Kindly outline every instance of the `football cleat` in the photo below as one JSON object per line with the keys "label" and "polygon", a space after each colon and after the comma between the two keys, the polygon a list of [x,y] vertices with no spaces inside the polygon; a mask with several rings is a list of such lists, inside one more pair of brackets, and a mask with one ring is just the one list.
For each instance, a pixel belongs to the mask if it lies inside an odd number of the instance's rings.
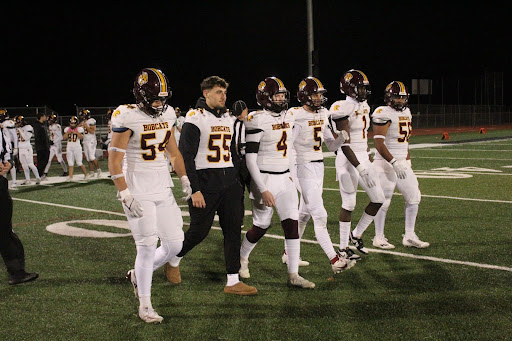
{"label": "football cleat", "polygon": [[338,250],[338,256],[340,260],[344,260],[347,264],[347,266],[341,271],[345,271],[351,268],[356,264],[356,260],[355,259],[351,259],[350,256],[353,255],[353,251],[351,251],[348,247],[342,250]]}
{"label": "football cleat", "polygon": [[302,277],[297,274],[292,274],[294,275],[290,275],[288,282],[289,285],[301,288],[312,289],[315,287],[315,284]]}
{"label": "football cleat", "polygon": [[[311,264],[307,261],[302,260],[299,256],[299,266],[308,266]],[[283,264],[287,264],[288,260],[288,257],[285,251],[282,256],[282,262]]]}
{"label": "football cleat", "polygon": [[84,179],[84,181],[88,181],[89,177],[90,178],[89,174],[85,174],[84,177],[83,181]]}
{"label": "football cleat", "polygon": [[335,261],[334,263],[331,263],[332,271],[333,269],[334,274],[337,274],[346,270],[347,270],[348,262],[346,259],[340,258],[338,257],[340,256],[336,256]]}
{"label": "football cleat", "polygon": [[373,246],[383,249],[394,249],[395,247],[394,245],[389,243],[387,238],[384,237],[380,238],[376,236],[375,236],[373,240]]}
{"label": "football cleat", "polygon": [[361,260],[361,257],[353,252],[351,248],[349,247],[348,247],[343,250],[339,250],[342,251],[344,251],[347,255],[350,260],[354,260],[357,261]]}
{"label": "football cleat", "polygon": [[73,177],[69,176],[71,177],[67,177],[65,181],[65,182],[69,182],[73,181]]}
{"label": "football cleat", "polygon": [[349,236],[349,239],[352,245],[354,245],[359,252],[366,255],[369,253],[368,249],[364,247],[363,241],[362,238],[358,238],[353,236],[352,231]]}
{"label": "football cleat", "polygon": [[97,169],[96,174],[97,178],[100,178],[101,176],[101,172],[102,174],[101,169]]}
{"label": "football cleat", "polygon": [[147,307],[139,307],[139,317],[144,321],[147,323],[161,323],[163,319],[153,308]]}
{"label": "football cleat", "polygon": [[21,183],[23,185],[30,185],[31,184],[31,180],[26,180]]}
{"label": "football cleat", "polygon": [[409,236],[404,236],[402,242],[405,247],[425,248],[429,247],[431,245],[427,242],[421,241],[416,234],[413,234]]}
{"label": "football cleat", "polygon": [[137,281],[135,275],[135,271],[136,270],[132,269],[127,272],[126,277],[131,283],[133,287],[135,297],[138,298],[139,298],[138,293]]}
{"label": "football cleat", "polygon": [[40,178],[36,178],[35,182],[37,185],[41,183],[42,179]]}
{"label": "football cleat", "polygon": [[240,262],[241,266],[239,272],[240,277],[243,278],[250,278],[250,274],[248,266],[249,261],[246,259],[240,258]]}

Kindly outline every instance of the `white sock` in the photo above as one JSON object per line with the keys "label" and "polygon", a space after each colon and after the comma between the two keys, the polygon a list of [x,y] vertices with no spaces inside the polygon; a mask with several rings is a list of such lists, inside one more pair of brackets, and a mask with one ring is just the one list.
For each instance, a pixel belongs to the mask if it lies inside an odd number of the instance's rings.
{"label": "white sock", "polygon": [[406,237],[413,236],[415,232],[415,224],[418,212],[419,205],[417,204],[406,204],[405,207],[405,233]]}
{"label": "white sock", "polygon": [[12,167],[10,171],[11,176],[13,184],[14,183],[16,182],[16,168],[14,167]]}
{"label": "white sock", "polygon": [[388,209],[390,205],[390,199],[386,199],[382,206],[381,207],[378,211],[374,218],[375,230],[375,237],[378,238],[384,238],[384,230],[386,217]]}
{"label": "white sock", "polygon": [[139,296],[151,296],[151,290],[153,271],[153,267],[156,244],[152,246],[137,245],[137,255],[135,261],[135,273],[137,280],[137,284],[138,288]]}
{"label": "white sock", "polygon": [[153,271],[159,268],[172,259],[181,251],[183,243],[182,241],[169,241],[161,240],[161,244],[156,250],[154,258]]}
{"label": "white sock", "polygon": [[235,274],[227,274],[227,286],[232,286],[240,282],[239,278],[239,274],[237,273]]}
{"label": "white sock", "polygon": [[285,239],[285,250],[287,254],[288,258],[287,266],[288,270],[288,273],[298,273],[299,264],[300,250],[300,239]]}
{"label": "white sock", "polygon": [[245,234],[244,236],[241,247],[240,253],[240,257],[244,259],[248,259],[250,254],[257,244],[258,243],[252,243],[247,240],[247,236]]}
{"label": "white sock", "polygon": [[143,296],[139,295],[139,301],[140,307],[144,308],[149,307],[147,308],[152,308],[151,300],[151,296],[149,295],[145,295]]}
{"label": "white sock", "polygon": [[[174,256],[176,257],[172,257],[169,261],[169,264],[173,267],[178,267],[180,263],[180,262],[183,257],[182,257]],[[180,250],[181,252],[181,249]]]}
{"label": "white sock", "polygon": [[336,256],[336,252],[335,251],[330,238],[327,227],[327,217],[321,217],[323,218],[314,219],[314,226],[315,236],[319,244],[323,250],[330,260]]}
{"label": "white sock", "polygon": [[353,231],[353,235],[356,237],[360,238],[365,231],[368,227],[373,221],[375,217],[370,215],[365,212],[364,211],[356,227]]}
{"label": "white sock", "polygon": [[351,231],[351,222],[345,222],[339,221],[340,239],[340,250],[345,249],[347,246],[348,248],[350,229]]}

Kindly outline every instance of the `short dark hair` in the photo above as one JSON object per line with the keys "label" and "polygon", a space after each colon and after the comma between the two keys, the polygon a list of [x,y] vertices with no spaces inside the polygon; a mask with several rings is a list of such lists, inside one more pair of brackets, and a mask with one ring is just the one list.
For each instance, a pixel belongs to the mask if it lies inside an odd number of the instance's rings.
{"label": "short dark hair", "polygon": [[201,91],[212,89],[215,86],[219,86],[219,87],[227,89],[229,85],[228,81],[227,83],[223,78],[216,76],[212,76],[205,78],[201,83]]}

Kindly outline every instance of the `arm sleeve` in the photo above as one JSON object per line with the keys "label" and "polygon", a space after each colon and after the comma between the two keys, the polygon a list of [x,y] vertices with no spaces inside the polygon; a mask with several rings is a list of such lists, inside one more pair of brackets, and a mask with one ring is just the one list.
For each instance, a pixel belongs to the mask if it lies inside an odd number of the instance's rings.
{"label": "arm sleeve", "polygon": [[252,152],[246,154],[246,161],[247,169],[248,169],[251,176],[251,180],[252,182],[253,180],[257,187],[260,192],[261,193],[265,192],[267,189],[265,184],[261,176],[261,173],[257,164],[257,153],[252,153]]}
{"label": "arm sleeve", "polygon": [[197,154],[198,149],[200,140],[200,132],[199,128],[195,125],[191,123],[186,122],[183,126],[182,131],[180,136],[179,147],[180,152],[184,160],[185,168],[191,184],[192,192],[193,193],[200,191],[200,186],[198,174],[197,175],[195,164],[195,158]]}

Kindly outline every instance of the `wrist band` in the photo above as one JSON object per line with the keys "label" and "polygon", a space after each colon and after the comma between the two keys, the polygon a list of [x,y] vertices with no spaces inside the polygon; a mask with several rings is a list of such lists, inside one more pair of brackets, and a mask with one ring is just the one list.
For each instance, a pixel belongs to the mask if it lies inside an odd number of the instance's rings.
{"label": "wrist band", "polygon": [[122,173],[119,174],[111,175],[111,180],[114,180],[124,177],[124,174]]}
{"label": "wrist band", "polygon": [[397,161],[394,157],[393,159],[388,162],[392,165]]}
{"label": "wrist band", "polygon": [[383,135],[374,135],[373,139],[374,137],[374,139],[379,138],[385,139],[385,136]]}
{"label": "wrist band", "polygon": [[126,151],[125,149],[117,148],[118,147],[109,146],[108,149],[109,152],[112,151],[125,153]]}

